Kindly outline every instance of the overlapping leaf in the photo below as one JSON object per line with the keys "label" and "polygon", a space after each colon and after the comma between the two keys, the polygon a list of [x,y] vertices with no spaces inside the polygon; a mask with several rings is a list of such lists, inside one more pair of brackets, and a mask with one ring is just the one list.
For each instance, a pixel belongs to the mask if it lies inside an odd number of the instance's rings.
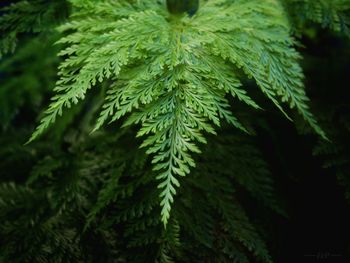
{"label": "overlapping leaf", "polygon": [[[232,113],[226,95],[230,95],[252,107],[259,110],[259,107],[241,86],[239,77],[242,70],[249,77],[254,79],[261,90],[278,108],[284,112],[281,102],[287,102],[291,108],[295,108],[320,136],[325,137],[308,108],[302,81],[304,76],[298,63],[299,55],[293,48],[294,42],[289,34],[290,28],[284,12],[279,1],[269,0],[203,1],[199,10],[194,16],[173,16],[167,12],[165,3],[153,1],[104,1],[72,1],[76,11],[69,22],[60,28],[68,34],[59,42],[68,46],[59,54],[67,59],[60,66],[60,79],[57,83],[55,96],[40,124],[30,140],[34,139],[62,114],[64,108],[83,100],[88,90],[106,80],[114,82],[107,91],[106,100],[96,126],[97,130],[108,120],[115,121],[130,113],[125,125],[137,124],[141,126],[138,135],[146,138],[142,146],[147,147],[147,152],[153,156],[154,169],[160,172],[158,176],[162,209],[161,213],[163,224],[167,224],[176,189],[180,184],[179,177],[190,174],[190,168],[196,166],[190,153],[200,153],[197,142],[206,143],[204,133],[215,133],[214,126],[219,126],[222,118],[243,131],[247,131]],[[98,11],[91,14],[91,4]]]}

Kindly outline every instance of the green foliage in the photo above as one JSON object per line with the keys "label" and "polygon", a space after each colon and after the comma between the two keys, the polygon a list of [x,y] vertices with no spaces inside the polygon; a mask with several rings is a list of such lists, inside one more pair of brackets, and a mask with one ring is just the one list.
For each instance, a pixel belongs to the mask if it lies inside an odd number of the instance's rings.
{"label": "green foliage", "polygon": [[323,28],[328,28],[337,32],[341,32],[349,36],[350,32],[349,30],[350,22],[350,0],[283,0],[287,3],[287,7],[290,12],[292,19],[297,31],[302,31],[305,29],[305,25],[310,21],[320,24]]}
{"label": "green foliage", "polygon": [[[273,188],[273,181],[265,163],[252,138],[227,130],[218,137],[209,141],[200,158],[196,160],[198,168],[194,170],[192,176],[185,178],[176,203],[173,209],[173,214],[165,230],[159,217],[158,195],[160,191],[155,187],[151,167],[147,166],[147,160],[143,151],[137,149],[137,145],[131,145],[132,133],[99,132],[91,136],[85,131],[67,132],[72,134],[63,141],[70,146],[66,149],[53,151],[54,146],[37,142],[18,150],[26,151],[29,146],[32,160],[26,169],[28,177],[24,183],[3,183],[0,187],[0,219],[3,223],[0,228],[0,237],[7,242],[0,243],[0,251],[5,261],[16,262],[145,262],[145,258],[150,262],[202,262],[206,260],[225,262],[249,262],[249,258],[253,256],[263,262],[272,262],[259,230],[241,204],[241,199],[246,200],[246,196],[254,197],[256,206],[270,207],[274,210],[283,211],[277,203]],[[14,145],[7,138],[2,145]],[[1,158],[5,158],[7,153],[0,151]],[[234,160],[220,164],[219,160]],[[100,252],[96,252],[95,241],[98,245]],[[245,165],[249,161],[255,165]],[[214,150],[218,155],[211,155]],[[86,221],[85,227],[80,223]],[[22,155],[22,159],[29,156]]]}
{"label": "green foliage", "polygon": [[30,0],[32,1],[22,0],[0,9],[1,14],[0,19],[0,32],[1,36],[0,45],[0,60],[3,55],[9,52],[13,52],[16,47],[19,36],[30,33],[36,33],[52,31],[54,25],[59,23],[65,19],[67,7],[66,1],[62,0],[44,1],[46,0]]}
{"label": "green foliage", "polygon": [[[39,114],[40,106],[44,98],[54,86],[54,80],[56,76],[56,70],[59,61],[56,55],[58,49],[52,48],[52,44],[57,40],[56,34],[48,37],[42,36],[24,41],[21,46],[13,56],[4,59],[0,61],[0,103],[1,107],[0,118],[2,129],[8,128],[10,124],[21,112],[25,108],[29,108],[36,110],[35,114]],[[32,64],[29,68],[28,64]],[[41,89],[45,86],[45,90]]]}
{"label": "green foliage", "polygon": [[[164,1],[70,0],[72,8],[64,1],[19,1],[2,9],[0,19],[0,55],[5,55],[0,62],[0,118],[2,127],[0,146],[0,262],[28,263],[125,262],[274,262],[261,224],[262,217],[257,211],[287,215],[274,188],[275,179],[261,153],[256,137],[246,135],[256,133],[256,128],[264,122],[261,108],[266,97],[287,116],[282,102],[296,110],[310,131],[326,137],[309,110],[303,84],[303,74],[299,63],[300,55],[293,47],[296,43],[291,34],[292,28],[304,32],[310,19],[338,31],[347,32],[348,1],[246,0],[221,0],[201,1],[197,13],[171,15]],[[349,120],[339,120],[344,129],[337,130],[321,118],[331,142],[320,138],[315,153],[326,159],[326,166],[336,170],[345,187],[349,186],[348,146],[343,143],[348,136]],[[33,120],[43,108],[48,91],[56,85],[56,94],[28,145],[22,145],[30,135]],[[51,125],[51,129],[45,140],[33,140]],[[68,10],[72,13],[68,21],[59,26],[60,34],[54,30],[65,17]],[[8,54],[15,46],[18,39],[22,42],[14,55]],[[119,121],[114,125],[100,129],[105,123]],[[142,149],[138,149],[139,139],[133,136],[143,137]],[[56,57],[57,49],[63,46],[60,59]],[[60,61],[58,82],[55,69]],[[254,83],[255,92],[245,83]],[[291,6],[283,9],[283,3]],[[223,120],[234,127],[226,126]]]}
{"label": "green foliage", "polygon": [[[331,141],[317,140],[313,147],[313,153],[323,163],[323,167],[327,172],[327,170],[336,176],[339,184],[344,190],[346,199],[350,202],[350,147],[348,138],[350,134],[350,108],[346,101],[336,102],[329,100],[329,106],[318,110],[321,116],[320,120]],[[310,130],[303,128],[299,129],[304,133],[309,134]]]}
{"label": "green foliage", "polygon": [[[242,73],[255,80],[260,89],[279,109],[283,111],[280,101],[289,103],[291,108],[296,108],[306,121],[323,137],[325,136],[308,109],[306,96],[303,87],[303,74],[298,63],[299,55],[293,48],[294,41],[289,35],[289,26],[281,5],[276,1],[217,1],[203,2],[199,10],[194,17],[169,15],[163,3],[147,1],[131,3],[127,2],[101,1],[93,4],[88,1],[71,1],[76,8],[69,22],[61,27],[61,31],[70,33],[58,42],[68,46],[59,53],[66,58],[60,65],[60,78],[55,89],[57,93],[40,124],[30,140],[31,142],[62,114],[64,108],[77,103],[85,97],[88,90],[107,79],[114,81],[108,88],[104,105],[95,129],[100,128],[109,118],[112,122],[133,111],[124,125],[137,124],[141,125],[138,136],[147,136],[142,146],[148,148],[147,153],[153,155],[154,169],[160,172],[156,179],[161,181],[158,186],[161,190],[162,220],[165,226],[170,216],[171,203],[180,183],[178,177],[186,176],[196,164],[190,154],[201,152],[195,142],[206,142],[203,132],[215,134],[214,126],[220,126],[220,119],[224,119],[239,129],[247,131],[236,117],[232,115],[226,95],[228,94],[256,109],[260,108],[241,86],[240,80]],[[95,7],[99,11],[95,15]]]}
{"label": "green foliage", "polygon": [[[325,172],[335,175],[344,191],[347,200],[350,201],[350,147],[349,143],[350,127],[350,110],[348,102],[348,97],[344,92],[348,88],[344,84],[347,79],[349,50],[350,43],[347,38],[339,39],[335,38],[332,34],[325,35],[323,31],[319,31],[314,37],[318,41],[320,41],[326,55],[322,56],[321,58],[311,54],[305,57],[306,70],[311,74],[317,76],[309,81],[310,91],[314,93],[314,97],[313,102],[320,118],[320,122],[329,137],[330,141],[318,140],[313,143],[313,153],[322,164]],[[296,125],[301,133],[310,135],[312,131],[296,120]],[[327,82],[332,83],[332,89],[329,89],[329,84]],[[319,36],[324,35],[324,40]],[[343,96],[338,96],[338,94],[343,94]],[[337,45],[335,49],[333,45]],[[317,67],[312,66],[317,64]]]}
{"label": "green foliage", "polygon": [[[282,211],[278,205],[274,196],[271,177],[266,165],[251,138],[227,131],[219,137],[211,139],[197,162],[198,168],[194,170],[193,176],[184,181],[177,204],[174,208],[174,215],[164,230],[159,217],[158,197],[160,193],[154,183],[154,174],[149,166],[144,152],[137,149],[132,143],[133,132],[124,129],[123,131],[99,132],[89,135],[91,118],[91,112],[78,108],[71,121],[71,111],[60,119],[55,128],[65,123],[65,129],[59,128],[61,140],[54,140],[52,144],[38,141],[23,147],[23,139],[28,135],[28,131],[9,131],[2,134],[0,154],[0,178],[5,181],[0,185],[0,219],[3,223],[0,229],[0,252],[3,262],[146,262],[187,262],[185,258],[190,258],[192,262],[201,262],[209,258],[213,261],[220,258],[222,262],[247,262],[248,258],[254,255],[264,262],[270,262],[270,257],[263,240],[244,210],[239,200],[247,195],[255,197],[259,204],[265,205],[277,211]],[[100,97],[95,95],[91,103],[87,106],[90,111],[100,104]],[[7,174],[15,167],[20,174]],[[241,194],[234,192],[235,188],[244,190]],[[23,178],[15,184],[12,178]],[[235,162],[221,163],[231,158]],[[249,160],[255,165],[245,165]],[[231,217],[236,219],[235,223],[231,222]],[[212,155],[210,151],[215,151],[217,155]]]}
{"label": "green foliage", "polygon": [[[207,147],[208,151],[204,151],[198,166],[189,177],[184,180],[184,185],[180,191],[180,195],[184,196],[186,200],[179,199],[179,204],[175,203],[174,212],[175,216],[182,219],[179,224],[184,224],[183,228],[194,240],[186,245],[187,252],[193,257],[192,262],[202,262],[206,259],[210,259],[214,262],[250,262],[247,250],[262,262],[271,262],[265,243],[241,204],[242,195],[251,195],[263,204],[283,214],[283,209],[277,204],[273,187],[273,181],[264,161],[253,142],[245,136],[234,134],[227,130],[227,134],[220,134],[219,140],[212,140]],[[220,220],[214,218],[216,213]],[[259,192],[260,187],[265,190]],[[200,247],[207,248],[202,251]],[[248,160],[251,165],[246,165]],[[209,152],[215,152],[215,156]],[[214,209],[215,213],[210,210]],[[233,146],[240,145],[240,147]]]}

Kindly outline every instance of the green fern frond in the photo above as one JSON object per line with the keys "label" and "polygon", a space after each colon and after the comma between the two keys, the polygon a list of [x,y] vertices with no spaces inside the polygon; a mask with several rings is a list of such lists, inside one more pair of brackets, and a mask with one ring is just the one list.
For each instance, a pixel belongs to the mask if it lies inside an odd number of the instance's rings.
{"label": "green fern frond", "polygon": [[[251,141],[243,136],[221,135],[220,138],[207,145],[208,152],[203,152],[197,169],[193,170],[193,176],[186,178],[181,189],[181,197],[174,207],[174,216],[181,219],[181,228],[184,230],[187,242],[182,242],[187,254],[196,256],[192,262],[200,262],[205,259],[220,260],[220,262],[250,262],[249,252],[262,262],[271,262],[271,258],[268,252],[265,242],[249,217],[240,204],[238,190],[241,184],[248,188],[254,185],[254,177],[268,178],[266,167],[258,165],[247,165],[244,160],[254,159],[254,162],[262,162]],[[271,182],[265,183],[260,180],[259,185],[271,194]],[[233,164],[219,164],[218,160],[224,157],[232,161]],[[277,204],[272,194],[266,203]],[[197,251],[205,251],[205,255],[196,254]],[[245,182],[241,181],[240,175],[247,178]],[[218,153],[216,155],[210,154],[212,152]],[[197,240],[191,242],[188,240]]]}
{"label": "green fern frond", "polygon": [[[67,58],[60,65],[60,79],[55,87],[56,94],[45,115],[30,140],[34,140],[68,108],[84,99],[88,90],[106,80],[110,80],[114,82],[107,92],[106,101],[96,126],[95,130],[102,126],[108,119],[115,121],[132,112],[125,124],[141,124],[138,136],[147,137],[142,145],[148,148],[147,153],[153,155],[154,170],[159,171],[158,176],[162,209],[161,214],[164,225],[168,222],[176,189],[180,184],[178,177],[187,175],[195,163],[190,153],[200,153],[196,141],[206,143],[204,133],[215,133],[214,126],[220,126],[220,120],[224,119],[242,131],[247,130],[230,111],[226,95],[230,95],[258,110],[259,107],[241,86],[240,77],[241,69],[249,77],[254,79],[261,90],[280,110],[284,111],[280,103],[285,101],[292,108],[296,108],[306,121],[324,138],[324,133],[318,125],[309,110],[303,84],[303,74],[298,63],[299,55],[293,48],[294,41],[289,34],[290,28],[280,3],[276,0],[260,1],[256,0],[242,1],[204,1],[195,16],[174,16],[168,13],[164,3],[149,0],[132,2],[126,1],[117,2],[111,1],[72,1],[75,11],[70,21],[60,29],[70,34],[58,41],[68,46],[59,54]],[[92,3],[98,9],[98,13],[88,17]]]}
{"label": "green fern frond", "polygon": [[347,0],[283,0],[287,3],[287,7],[291,14],[292,19],[296,26],[298,30],[302,30],[303,25],[309,21],[319,24],[324,28],[328,28],[334,31],[342,33],[350,37],[350,2]]}
{"label": "green fern frond", "polygon": [[[74,229],[67,227],[58,215],[47,218],[48,204],[48,200],[46,194],[40,194],[34,189],[10,183],[0,185],[1,194],[0,197],[0,218],[2,218],[2,224],[0,228],[0,234],[3,240],[7,240],[0,248],[0,252],[3,257],[9,261],[17,263],[24,262],[41,262],[45,263],[54,262],[76,262],[82,259],[77,256],[79,250],[77,234]],[[18,236],[18,240],[13,239],[13,236]]]}
{"label": "green fern frond", "polygon": [[22,0],[4,7],[0,9],[1,14],[0,17],[0,32],[1,36],[0,43],[0,60],[6,53],[13,52],[16,47],[20,35],[24,33],[38,33],[46,31],[53,31],[53,28],[59,24],[67,15],[67,2],[64,0],[56,0],[52,1],[36,0],[26,1],[28,0]]}

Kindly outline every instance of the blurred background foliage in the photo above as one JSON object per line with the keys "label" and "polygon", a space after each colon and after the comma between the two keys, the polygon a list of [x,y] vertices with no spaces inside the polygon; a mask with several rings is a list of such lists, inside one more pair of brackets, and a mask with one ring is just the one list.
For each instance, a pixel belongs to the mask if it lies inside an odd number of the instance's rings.
{"label": "blurred background foliage", "polygon": [[[306,77],[305,83],[313,111],[330,138],[329,142],[319,139],[295,116],[296,122],[292,123],[279,117],[280,113],[256,94],[265,110],[259,113],[240,110],[240,105],[235,106],[241,118],[255,135],[246,136],[229,127],[223,127],[217,136],[210,137],[201,155],[197,157],[197,168],[182,181],[169,226],[164,230],[159,218],[158,192],[147,157],[134,136],[136,131],[113,125],[91,135],[92,121],[102,102],[101,94],[92,90],[85,102],[74,107],[57,122],[43,138],[25,146],[41,113],[48,103],[56,80],[59,46],[54,44],[60,37],[54,29],[69,13],[69,4],[63,0],[1,1],[0,21],[0,135],[0,262],[129,262],[312,262],[323,256],[333,262],[350,262],[349,207],[345,200],[350,201],[350,110],[348,84],[350,71],[349,18],[350,4],[348,0],[329,1],[283,0],[303,57],[302,63]],[[248,78],[244,84],[254,90],[254,85]]]}

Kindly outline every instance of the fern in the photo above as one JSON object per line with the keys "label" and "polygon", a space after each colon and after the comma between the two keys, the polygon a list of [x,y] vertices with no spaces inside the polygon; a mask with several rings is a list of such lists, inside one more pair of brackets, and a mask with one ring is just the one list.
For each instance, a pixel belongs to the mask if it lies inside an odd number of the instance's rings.
{"label": "fern", "polygon": [[47,1],[41,0],[30,0],[32,1],[22,0],[4,7],[0,9],[1,14],[0,19],[0,33],[2,36],[0,42],[0,60],[6,53],[13,52],[21,35],[33,33],[36,34],[42,32],[52,31],[53,27],[63,21],[67,14],[67,5],[66,1],[62,0]]}
{"label": "fern", "polygon": [[308,109],[306,96],[302,84],[303,74],[298,63],[299,55],[293,48],[294,41],[289,35],[289,26],[282,8],[278,2],[273,0],[265,1],[249,0],[251,1],[216,1],[202,2],[199,10],[193,17],[169,15],[163,2],[147,1],[130,3],[126,1],[115,2],[109,1],[100,1],[94,4],[98,11],[96,15],[90,16],[92,2],[71,1],[76,8],[69,22],[61,27],[62,32],[72,32],[58,42],[68,46],[59,55],[67,57],[60,65],[60,78],[55,89],[57,93],[40,124],[29,141],[34,140],[39,135],[62,114],[64,108],[77,103],[85,97],[87,91],[105,80],[109,79],[114,82],[107,91],[106,100],[96,126],[95,131],[109,119],[115,121],[132,112],[125,124],[141,124],[138,136],[147,136],[142,146],[148,148],[147,153],[153,155],[154,169],[160,172],[156,179],[161,181],[158,186],[161,190],[162,222],[166,225],[170,215],[171,203],[180,183],[178,177],[187,175],[195,163],[190,153],[200,153],[196,141],[206,143],[204,133],[215,134],[214,126],[220,126],[220,119],[224,119],[242,131],[247,131],[229,109],[229,104],[225,95],[229,94],[251,107],[258,109],[259,107],[241,86],[240,77],[241,70],[249,77],[253,78],[261,90],[279,109],[283,111],[280,102],[288,102],[291,108],[296,108],[308,123],[323,137],[325,136]]}
{"label": "fern", "polygon": [[[222,0],[200,1],[198,9],[195,1],[154,1],[70,0],[72,15],[68,22],[60,27],[61,35],[53,29],[60,21],[54,14],[68,10],[65,1],[34,1],[19,1],[0,12],[0,21],[14,21],[0,24],[1,44],[10,35],[21,43],[14,55],[8,54],[0,60],[0,114],[2,129],[0,135],[0,262],[52,262],[56,263],[95,262],[111,263],[120,262],[272,262],[276,252],[275,243],[265,235],[266,227],[260,227],[261,220],[274,229],[272,211],[287,216],[274,180],[284,180],[279,172],[273,175],[260,150],[261,138],[245,134],[256,134],[262,126],[269,126],[271,111],[256,111],[268,107],[263,94],[287,115],[283,101],[301,114],[292,118],[307,126],[308,131],[323,134],[309,112],[302,83],[303,75],[298,64],[299,55],[293,48],[295,42],[290,35],[295,29],[306,35],[312,20],[344,34],[343,25],[337,22],[337,16],[347,17],[347,3],[340,7],[341,1],[251,0]],[[324,161],[326,168],[336,172],[348,195],[349,183],[348,141],[349,121],[343,114],[346,106],[334,112],[323,101],[320,121],[332,141],[318,140],[315,154]],[[48,91],[54,86],[56,67],[59,61],[54,53],[63,46],[59,80],[56,85],[57,94],[34,138],[54,122],[46,140],[35,140],[30,145],[22,146],[30,133],[34,117],[43,107]],[[142,137],[145,150],[137,148],[139,140],[134,138],[135,133]],[[115,125],[100,129],[105,123],[119,121]],[[312,101],[322,91],[318,85]],[[328,20],[330,9],[338,14]],[[314,8],[322,5],[322,15]],[[275,131],[264,128],[272,137]],[[51,46],[62,35],[58,45]],[[291,19],[288,24],[287,12]]]}
{"label": "fern", "polygon": [[[255,257],[263,262],[270,262],[271,260],[264,241],[259,232],[254,226],[246,212],[239,203],[243,192],[249,195],[251,186],[259,185],[265,189],[261,196],[257,195],[258,189],[253,194],[256,200],[260,200],[262,204],[280,212],[284,210],[276,202],[276,196],[273,189],[273,181],[266,165],[262,159],[251,138],[227,131],[218,138],[209,143],[205,151],[198,162],[198,168],[193,171],[193,175],[185,180],[180,193],[185,200],[179,199],[180,204],[175,205],[174,215],[180,219],[187,235],[199,241],[204,250],[197,249],[195,241],[185,246],[187,254],[194,254],[198,251],[206,251],[205,255],[197,255],[195,262],[209,258],[213,258],[214,263],[219,257],[220,262],[250,262],[248,251],[253,253]],[[262,196],[270,196],[269,201],[264,202]],[[245,165],[243,160],[250,160],[249,163],[258,165]],[[218,160],[231,160],[220,165]],[[220,220],[214,219],[215,212]],[[213,156],[212,152],[218,153]],[[240,145],[238,148],[233,145]],[[264,182],[260,181],[264,177]],[[244,176],[245,180],[241,181]]]}
{"label": "fern", "polygon": [[[0,251],[2,256],[6,259],[12,262],[77,262],[79,259],[74,256],[76,250],[79,250],[75,231],[66,226],[59,216],[48,218],[44,217],[48,207],[48,205],[46,197],[37,193],[29,188],[17,186],[13,183],[9,184],[1,184],[1,191],[0,204],[1,210],[0,217],[4,220],[0,229],[0,233],[2,238]],[[40,208],[36,207],[39,202],[41,204]],[[18,240],[12,238],[16,236]],[[53,256],[51,261],[50,256]]]}
{"label": "fern", "polygon": [[[26,106],[30,106],[33,110],[35,115],[39,114],[38,109],[45,97],[54,86],[54,80],[56,76],[56,70],[59,60],[55,55],[57,51],[57,47],[52,47],[52,45],[57,39],[58,35],[54,34],[50,36],[42,36],[32,39],[23,41],[21,46],[13,56],[5,58],[0,61],[0,100],[1,110],[0,115],[1,125],[3,129],[9,128],[11,123],[19,116]],[[44,85],[45,89],[41,89]],[[41,52],[36,52],[41,49]],[[30,67],[27,66],[32,63]]]}
{"label": "fern", "polygon": [[[263,239],[248,212],[243,209],[241,202],[252,190],[256,205],[262,204],[274,209],[279,206],[272,187],[273,181],[267,167],[257,149],[252,137],[244,136],[231,129],[209,140],[200,157],[196,158],[197,168],[193,170],[193,176],[185,178],[166,230],[163,226],[159,216],[158,196],[160,192],[153,179],[154,173],[148,165],[145,153],[132,144],[132,132],[100,132],[90,135],[84,131],[78,132],[76,128],[72,128],[71,135],[66,138],[64,144],[70,144],[64,148],[50,145],[38,141],[28,146],[16,148],[18,160],[11,160],[6,146],[15,144],[3,136],[1,143],[5,146],[0,151],[0,158],[13,164],[7,167],[13,167],[18,161],[23,166],[28,155],[18,153],[29,150],[31,159],[21,176],[27,179],[25,183],[0,183],[0,220],[7,223],[0,227],[1,241],[5,237],[6,243],[0,243],[0,249],[5,261],[16,262],[124,262],[180,262],[184,261],[199,262],[206,260],[225,262],[249,262],[250,256],[259,259],[263,262],[270,262],[270,257]],[[220,165],[218,161],[223,155],[233,163]],[[6,170],[0,169],[0,179],[5,180],[3,173]],[[76,121],[83,118],[77,116],[71,126],[77,126]],[[247,166],[246,160],[250,160],[257,165]],[[27,225],[34,221],[34,229]],[[25,246],[28,250],[19,250]],[[21,257],[15,258],[19,252]],[[213,156],[212,151],[218,154]]]}
{"label": "fern", "polygon": [[283,0],[287,3],[287,7],[290,11],[291,16],[294,23],[298,31],[303,31],[305,28],[305,24],[310,21],[319,24],[324,28],[328,28],[336,32],[340,32],[348,36],[350,33],[349,29],[350,23],[350,2],[347,0]]}
{"label": "fern", "polygon": [[[338,33],[330,32],[325,35],[323,31],[317,31],[318,35],[315,35],[315,39],[320,39],[320,45],[326,52],[327,56],[316,56],[311,52],[305,54],[306,65],[310,67],[305,69],[315,76],[309,79],[309,83],[310,91],[314,94],[313,99],[314,104],[320,118],[320,122],[329,136],[330,141],[318,140],[312,143],[314,157],[315,155],[318,161],[323,164],[324,172],[329,176],[333,176],[337,178],[339,184],[344,190],[346,199],[350,202],[350,154],[349,149],[350,115],[350,111],[347,94],[343,93],[348,64],[349,50],[349,42],[346,38],[342,38],[345,42],[340,42]],[[308,135],[313,132],[301,122],[296,119],[296,126],[301,134]],[[333,84],[333,89],[329,90],[329,85],[325,80]],[[311,65],[317,65],[314,69]],[[345,96],[338,96],[342,94]]]}

